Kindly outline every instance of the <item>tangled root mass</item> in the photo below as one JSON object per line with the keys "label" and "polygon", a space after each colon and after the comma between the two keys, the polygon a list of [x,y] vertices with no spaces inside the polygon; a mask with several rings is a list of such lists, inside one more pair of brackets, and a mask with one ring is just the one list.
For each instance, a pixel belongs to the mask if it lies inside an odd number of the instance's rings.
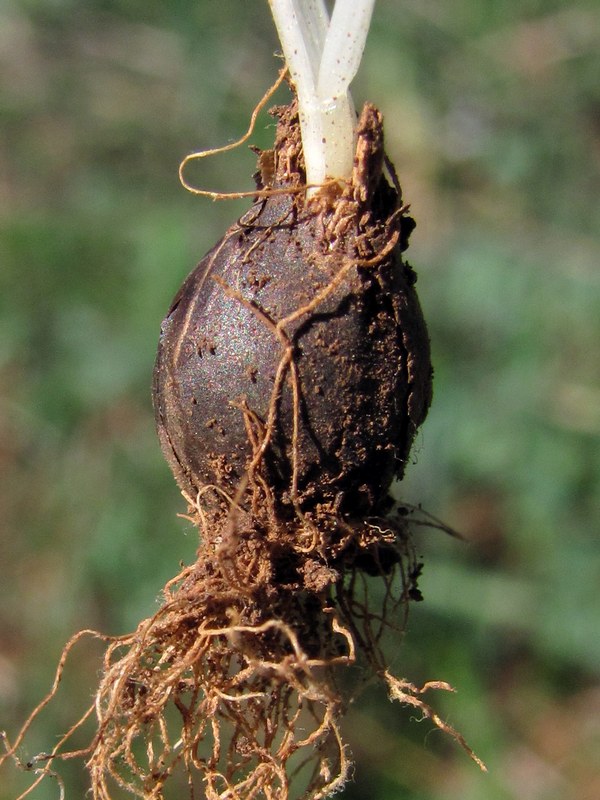
{"label": "tangled root mass", "polygon": [[[368,590],[359,567],[347,568],[343,577],[306,577],[330,585],[330,591],[302,588],[296,578],[284,583],[279,548],[265,546],[259,533],[241,529],[239,539],[202,558],[165,591],[165,604],[153,619],[144,622],[130,639],[113,643],[106,653],[104,676],[96,700],[100,731],[89,761],[96,798],[111,798],[111,785],[120,785],[141,798],[168,797],[168,787],[176,776],[187,781],[190,797],[225,798],[253,798],[324,797],[341,787],[347,778],[350,764],[339,728],[345,693],[338,683],[343,671],[357,662],[356,645],[369,654],[370,666],[383,673],[379,645],[386,623],[369,601]],[[384,541],[397,562],[386,567],[386,606],[399,624],[413,582],[406,573],[398,581],[396,572],[408,569],[416,575],[418,569],[402,531],[366,523],[361,531],[354,531],[355,545],[375,554]]]}

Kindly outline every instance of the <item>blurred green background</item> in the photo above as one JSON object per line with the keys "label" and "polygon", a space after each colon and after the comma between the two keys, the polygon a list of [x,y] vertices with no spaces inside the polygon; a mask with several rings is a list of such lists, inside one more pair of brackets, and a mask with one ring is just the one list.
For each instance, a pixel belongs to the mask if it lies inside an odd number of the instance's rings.
{"label": "blurred green background", "polygon": [[[600,201],[600,8],[597,1],[537,0],[378,0],[364,62],[354,86],[355,101],[374,101],[385,114],[387,145],[418,223],[409,251],[430,329],[436,374],[435,399],[399,496],[432,512],[464,533],[467,544],[424,529],[417,540],[427,564],[421,586],[426,601],[414,607],[406,636],[394,659],[395,673],[417,682],[444,678],[459,692],[430,698],[444,718],[460,729],[491,770],[484,777],[456,745],[373,688],[353,708],[345,725],[356,763],[355,780],[341,796],[354,800],[596,800],[600,795]],[[155,438],[149,385],[160,321],[182,279],[248,203],[214,203],[187,194],[177,183],[177,165],[187,151],[221,145],[245,131],[250,112],[278,71],[277,42],[265,0],[0,0],[0,32],[0,726],[11,735],[48,688],[63,644],[79,627],[124,633],[154,611],[162,584],[194,556],[196,533],[177,513],[185,510]],[[100,646],[87,644],[74,651],[59,697],[35,727],[20,756],[49,749],[92,696]],[[255,157],[245,148],[205,162],[191,177],[206,187],[227,190],[250,189]],[[13,800],[31,778],[8,766],[0,777],[0,800]],[[63,765],[67,800],[84,797],[86,785],[81,764]],[[264,147],[272,142],[273,122],[265,114],[252,141]],[[33,797],[58,798],[58,787],[48,780]]]}

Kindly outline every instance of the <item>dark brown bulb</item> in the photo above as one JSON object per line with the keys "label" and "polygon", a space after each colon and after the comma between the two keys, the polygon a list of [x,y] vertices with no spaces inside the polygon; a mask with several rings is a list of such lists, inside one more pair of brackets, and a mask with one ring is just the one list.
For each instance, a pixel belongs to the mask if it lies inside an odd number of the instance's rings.
{"label": "dark brown bulb", "polygon": [[[369,173],[367,185],[337,200],[348,213],[336,214],[330,204],[300,200],[298,195],[277,195],[258,201],[205,257],[185,281],[162,324],[154,381],[156,420],[162,448],[181,488],[193,498],[206,485],[218,486],[235,496],[269,419],[273,422],[271,437],[258,466],[282,509],[293,504],[307,510],[321,503],[347,514],[371,512],[383,501],[393,478],[402,476],[416,430],[425,417],[432,394],[428,334],[414,287],[414,273],[403,261],[400,253],[414,222],[396,211],[399,197],[381,175],[382,148],[380,134],[373,139],[373,126],[382,127],[378,113],[370,107],[369,127],[362,116],[359,139],[368,126],[370,150],[356,170]],[[294,124],[276,143],[275,162],[281,164],[283,145],[298,135]],[[277,323],[305,309],[277,330]]]}

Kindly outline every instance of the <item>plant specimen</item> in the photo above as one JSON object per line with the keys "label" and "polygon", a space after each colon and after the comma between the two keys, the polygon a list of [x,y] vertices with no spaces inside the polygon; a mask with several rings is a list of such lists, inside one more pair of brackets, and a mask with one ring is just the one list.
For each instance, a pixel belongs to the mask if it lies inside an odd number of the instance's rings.
{"label": "plant specimen", "polygon": [[427,330],[415,289],[415,274],[403,257],[414,224],[384,148],[382,115],[368,102],[357,116],[349,92],[365,43],[374,0],[337,0],[330,19],[324,0],[269,0],[288,66],[293,100],[272,110],[278,121],[274,148],[260,153],[253,206],[226,233],[185,280],[162,324],[154,378],[154,406],[160,443],[200,532],[197,561],[166,585],[161,609],[130,635],[108,640],[103,672],[94,706],[99,728],[86,754],[95,800],[109,800],[118,786],[141,798],[164,798],[183,781],[190,796],[224,800],[323,798],[345,785],[351,761],[340,724],[360,673],[379,677],[392,698],[414,706],[465,745],[461,736],[442,722],[420,696],[427,688],[449,688],[440,682],[419,689],[389,673],[382,644],[385,633],[402,628],[409,602],[420,597],[416,581],[421,569],[410,540],[411,513],[394,507],[388,492],[392,481],[403,476],[416,430],[425,418],[431,399],[432,374]]}

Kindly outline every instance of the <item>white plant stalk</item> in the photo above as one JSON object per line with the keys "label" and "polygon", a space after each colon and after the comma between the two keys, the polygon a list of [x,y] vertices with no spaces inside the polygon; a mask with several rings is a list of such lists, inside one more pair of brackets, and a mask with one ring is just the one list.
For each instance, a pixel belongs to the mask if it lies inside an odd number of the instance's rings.
{"label": "white plant stalk", "polygon": [[337,0],[330,20],[324,0],[269,0],[272,13],[292,80],[297,92],[302,139],[308,184],[319,185],[330,179],[347,180],[351,177],[355,145],[356,116],[349,88],[361,62],[375,0]]}

